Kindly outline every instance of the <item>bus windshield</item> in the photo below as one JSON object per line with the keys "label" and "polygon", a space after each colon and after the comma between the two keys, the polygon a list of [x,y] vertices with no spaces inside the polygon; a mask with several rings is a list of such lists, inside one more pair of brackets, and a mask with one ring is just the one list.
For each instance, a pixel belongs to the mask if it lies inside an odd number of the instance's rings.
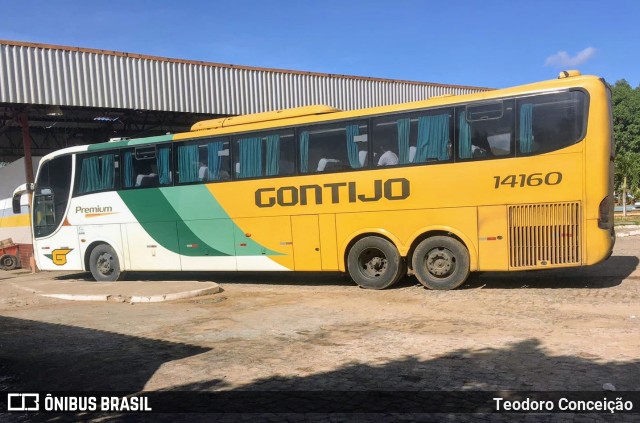
{"label": "bus windshield", "polygon": [[55,231],[62,221],[64,216],[68,201],[71,181],[71,155],[63,155],[55,158],[42,164],[36,180],[34,195],[33,212],[34,233],[36,237],[41,237],[49,235]]}

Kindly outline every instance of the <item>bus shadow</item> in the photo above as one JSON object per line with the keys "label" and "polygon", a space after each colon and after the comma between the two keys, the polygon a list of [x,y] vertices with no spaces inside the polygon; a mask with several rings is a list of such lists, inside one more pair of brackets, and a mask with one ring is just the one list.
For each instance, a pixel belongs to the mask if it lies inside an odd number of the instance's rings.
{"label": "bus shadow", "polygon": [[[595,266],[512,272],[473,272],[468,279],[459,289],[540,289],[585,288],[589,289],[610,288],[620,285],[637,268],[640,261],[637,256],[613,256],[606,261]],[[185,281],[214,282],[222,284],[236,284],[241,285],[258,284],[269,286],[283,285],[288,286],[332,286],[357,287],[348,275],[338,272],[250,272],[246,271],[232,272],[168,272],[128,272],[123,280],[128,281],[152,282],[167,281]],[[387,290],[390,290],[421,286],[415,277],[406,276]],[[86,272],[55,276],[55,280],[70,280],[93,281],[91,274]]]}
{"label": "bus shadow", "polygon": [[[128,272],[122,280],[127,282],[138,281],[142,282],[187,281],[209,282],[239,284],[252,284],[305,286],[356,286],[348,275],[337,272],[252,272],[245,271],[230,272],[164,272]],[[53,279],[60,280],[69,280],[94,281],[90,273],[84,272],[57,276]]]}
{"label": "bus shadow", "polygon": [[613,256],[606,261],[597,265],[584,267],[513,272],[481,272],[473,274],[459,289],[524,289],[574,289],[578,288],[587,289],[598,289],[615,287],[621,284],[626,278],[635,278],[631,275],[636,269],[640,261],[637,256]]}

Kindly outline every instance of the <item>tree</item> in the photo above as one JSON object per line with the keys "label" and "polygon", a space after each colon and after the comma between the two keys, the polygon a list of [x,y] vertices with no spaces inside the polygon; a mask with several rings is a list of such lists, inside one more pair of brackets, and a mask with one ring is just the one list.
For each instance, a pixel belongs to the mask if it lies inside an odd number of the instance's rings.
{"label": "tree", "polygon": [[638,153],[626,152],[616,157],[615,162],[616,179],[620,182],[620,188],[622,195],[623,216],[626,216],[626,207],[627,193],[630,188],[632,192],[637,189],[640,179],[640,154]]}
{"label": "tree", "polygon": [[612,87],[613,124],[614,128],[614,135],[616,143],[616,154],[622,154],[629,152],[640,153],[640,87],[632,89],[626,80],[618,80]]}
{"label": "tree", "polygon": [[615,175],[615,186],[618,191],[622,191],[623,212],[626,216],[626,208],[627,192],[636,193],[640,188],[640,86],[633,89],[625,79],[616,82],[612,87],[612,100],[614,135],[616,144]]}

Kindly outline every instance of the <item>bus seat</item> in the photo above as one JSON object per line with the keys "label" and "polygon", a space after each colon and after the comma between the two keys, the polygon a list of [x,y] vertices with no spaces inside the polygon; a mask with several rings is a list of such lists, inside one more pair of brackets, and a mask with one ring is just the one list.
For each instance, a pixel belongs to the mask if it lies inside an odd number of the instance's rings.
{"label": "bus seat", "polygon": [[198,173],[198,176],[199,180],[203,180],[201,181],[208,179],[208,172],[209,170],[207,166],[200,166]]}
{"label": "bus seat", "polygon": [[159,185],[159,179],[157,174],[153,174],[145,175],[138,175],[139,180],[139,184],[137,180],[136,186],[139,187],[155,187]]}
{"label": "bus seat", "polygon": [[415,146],[410,146],[409,149],[409,162],[412,163],[414,161],[417,149]]}
{"label": "bus seat", "polygon": [[366,151],[359,151],[359,161],[361,166],[365,166],[366,161],[368,152]]}
{"label": "bus seat", "polygon": [[340,160],[333,159],[321,158],[318,164],[317,171],[317,172],[321,172],[324,171],[327,164],[328,163],[338,163],[339,161]]}

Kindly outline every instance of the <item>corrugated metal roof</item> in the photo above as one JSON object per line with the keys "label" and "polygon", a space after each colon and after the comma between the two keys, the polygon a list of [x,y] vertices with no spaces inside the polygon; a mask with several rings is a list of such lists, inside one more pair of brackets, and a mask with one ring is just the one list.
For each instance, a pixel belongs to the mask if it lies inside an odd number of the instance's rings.
{"label": "corrugated metal roof", "polygon": [[165,58],[108,51],[0,40],[0,103],[23,103],[68,106],[115,108],[197,113],[223,115],[237,115],[318,104],[326,104],[340,109],[347,110],[420,100],[444,94],[467,94],[488,90],[484,88],[429,83],[259,68]]}

